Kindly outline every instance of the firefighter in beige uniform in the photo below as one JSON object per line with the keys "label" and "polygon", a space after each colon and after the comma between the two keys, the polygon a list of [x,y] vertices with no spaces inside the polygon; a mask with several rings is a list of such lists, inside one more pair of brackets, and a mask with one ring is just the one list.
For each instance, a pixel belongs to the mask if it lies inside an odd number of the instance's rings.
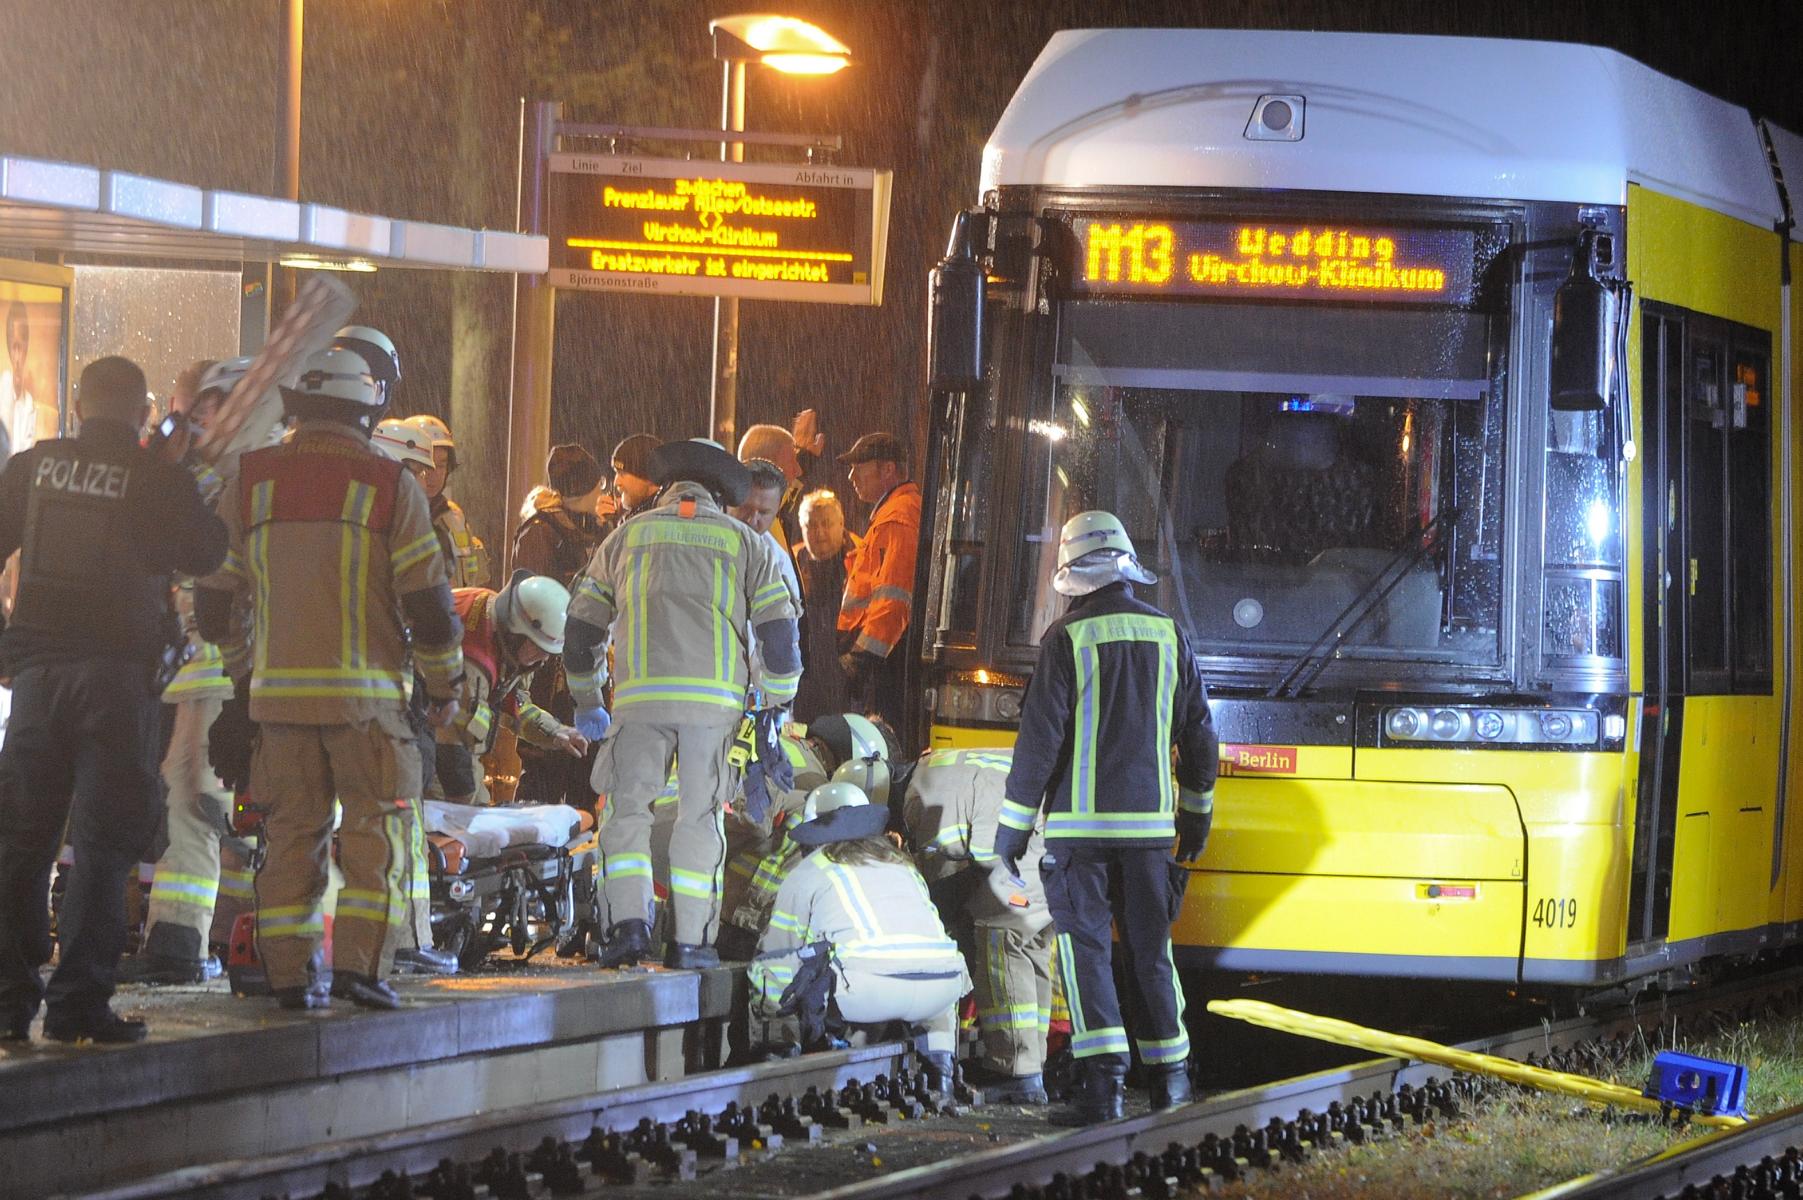
{"label": "firefighter in beige uniform", "polygon": [[1052,1002],[1051,962],[1056,934],[1037,867],[1044,850],[1042,832],[1036,830],[1013,878],[999,864],[991,849],[1002,806],[1013,753],[1007,749],[934,750],[921,758],[906,776],[902,815],[906,837],[932,894],[954,927],[962,919],[971,925],[971,962],[981,1036],[981,1060],[971,1079],[990,1098],[1004,1102],[1046,1103],[1042,1074]]}
{"label": "firefighter in beige uniform", "polygon": [[807,852],[782,880],[770,919],[748,970],[753,1036],[772,1049],[792,1042],[805,1050],[825,1047],[836,1026],[874,1026],[896,1021],[924,1028],[923,1054],[929,1065],[929,1085],[942,1092],[950,1087],[956,1043],[956,1005],[970,984],[963,957],[945,929],[921,878],[905,854],[883,834],[889,813],[853,784],[837,781],[813,790],[790,837]]}
{"label": "firefighter in beige uniform", "polygon": [[491,571],[488,551],[483,541],[472,532],[462,508],[445,493],[449,477],[458,467],[457,448],[450,429],[443,420],[428,414],[408,418],[409,423],[426,433],[431,442],[435,468],[424,478],[434,528],[443,552],[450,566],[450,582],[454,588],[487,586]]}
{"label": "firefighter in beige uniform", "polygon": [[[678,968],[714,965],[726,851],[722,817],[738,781],[728,756],[748,700],[748,641],[754,627],[764,662],[766,703],[782,706],[792,699],[801,674],[796,614],[769,542],[723,510],[743,501],[749,478],[743,465],[715,443],[699,439],[660,446],[651,459],[662,490],[657,500],[608,536],[577,583],[566,626],[565,669],[577,706],[577,728],[590,738],[604,734],[592,781],[603,801],[597,928],[606,932],[596,958],[606,967],[635,963],[649,956],[653,890],[651,851],[652,804],[676,766],[680,794],[670,848],[672,940],[665,962]],[[600,704],[611,635],[616,719],[611,732]]]}
{"label": "firefighter in beige uniform", "polygon": [[[199,585],[195,602],[201,631],[210,641],[249,646],[249,684],[228,705],[211,733],[218,759],[257,732],[249,788],[267,807],[267,860],[257,879],[258,943],[271,986],[285,1007],[314,1008],[329,1004],[319,951],[334,794],[344,806],[340,845],[345,884],[337,899],[330,990],[366,1007],[397,1007],[400,1000],[386,982],[399,926],[406,920],[408,848],[420,767],[405,709],[407,640],[433,703],[429,717],[440,726],[455,717],[461,672],[460,634],[424,493],[400,465],[370,448],[369,433],[382,415],[385,398],[361,358],[348,350],[327,350],[309,360],[296,388],[282,390],[286,409],[300,424],[290,442],[245,455],[219,502],[232,541],[226,564]],[[236,627],[237,600],[249,596],[250,628]]]}

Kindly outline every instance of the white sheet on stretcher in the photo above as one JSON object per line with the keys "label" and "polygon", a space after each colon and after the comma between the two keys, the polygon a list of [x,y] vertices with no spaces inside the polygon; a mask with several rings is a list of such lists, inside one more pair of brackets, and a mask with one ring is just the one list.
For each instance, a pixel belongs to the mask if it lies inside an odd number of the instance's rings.
{"label": "white sheet on stretcher", "polygon": [[564,845],[580,827],[580,812],[568,805],[537,805],[487,807],[428,800],[424,802],[427,832],[448,835],[461,843],[471,858],[493,857],[508,847],[527,844]]}

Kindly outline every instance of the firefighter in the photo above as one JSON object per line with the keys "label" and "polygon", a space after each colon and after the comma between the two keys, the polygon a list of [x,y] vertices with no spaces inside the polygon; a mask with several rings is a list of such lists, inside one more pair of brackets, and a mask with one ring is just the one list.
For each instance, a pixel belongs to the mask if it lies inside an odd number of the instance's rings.
{"label": "firefighter", "polygon": [[1052,997],[1051,963],[1055,934],[1038,866],[1045,842],[1037,828],[1017,863],[1017,877],[1001,867],[991,849],[1000,818],[1012,755],[1009,749],[950,749],[933,751],[896,773],[893,787],[904,790],[899,808],[904,835],[940,912],[968,934],[981,1043],[980,1060],[969,1078],[992,1100],[1043,1105],[1047,1100],[1043,1079]]}
{"label": "firefighter", "polygon": [[[651,458],[658,498],[609,535],[578,582],[566,626],[565,668],[577,706],[577,728],[591,739],[604,735],[591,782],[603,799],[597,928],[606,934],[595,955],[603,966],[631,965],[649,956],[653,890],[650,844],[653,799],[664,789],[674,761],[679,783],[678,811],[670,847],[672,938],[665,963],[679,968],[715,965],[725,850],[722,819],[738,780],[729,758],[748,702],[747,640],[755,633],[763,659],[765,703],[778,707],[792,700],[800,674],[796,613],[769,542],[724,510],[744,501],[748,472],[717,443],[699,439],[661,445]],[[616,719],[610,734],[602,697],[611,635]]]}
{"label": "firefighter", "polygon": [[462,508],[450,499],[446,491],[449,477],[458,467],[457,449],[451,431],[444,421],[434,416],[422,414],[407,419],[431,438],[435,469],[425,478],[425,489],[430,502],[433,525],[450,566],[452,587],[480,587],[488,585],[490,566],[486,545],[471,530]]}
{"label": "firefighter", "polygon": [[[830,714],[809,725],[791,724],[779,743],[791,767],[792,785],[771,790],[760,814],[753,816],[751,798],[743,795],[727,825],[729,854],[723,910],[726,919],[718,945],[730,958],[749,958],[769,918],[775,895],[788,870],[801,855],[801,849],[786,833],[800,819],[809,791],[835,779],[858,783],[877,805],[887,784],[887,773],[877,776],[879,766],[886,773],[888,745],[873,723],[856,714]],[[855,762],[857,773],[837,774]]]}
{"label": "firefighter", "polygon": [[901,726],[905,654],[898,651],[911,620],[917,556],[919,547],[922,497],[919,486],[909,480],[907,448],[898,438],[884,432],[862,435],[846,453],[839,456],[858,499],[873,507],[865,538],[850,559],[837,624],[841,666],[852,702],[864,711],[880,713],[893,727]]}
{"label": "firefighter", "polygon": [[[176,608],[191,654],[162,693],[168,709],[170,740],[160,769],[165,787],[167,845],[156,864],[146,918],[145,936],[139,953],[119,963],[120,981],[165,984],[197,983],[220,974],[219,962],[209,952],[215,926],[228,929],[240,901],[227,897],[227,913],[217,913],[223,871],[244,872],[249,860],[232,827],[232,797],[208,765],[207,732],[233,688],[218,648],[200,638],[193,619],[193,588],[190,580],[177,589]],[[185,413],[190,431],[201,433],[252,361],[249,357],[195,364],[178,382],[173,407]],[[190,449],[183,459],[205,501],[213,502],[224,484],[218,473]]]}
{"label": "firefighter", "polygon": [[[414,671],[408,699],[408,716],[420,762],[419,806],[415,810],[409,849],[409,920],[393,956],[397,971],[427,974],[455,974],[459,969],[458,955],[435,947],[431,923],[430,873],[426,854],[423,800],[444,795],[438,784],[438,758],[463,749],[460,745],[444,746],[427,718],[430,702],[424,682]],[[396,461],[424,487],[435,467],[430,436],[416,424],[395,417],[379,421],[371,437],[371,447]],[[445,562],[447,577],[452,565]],[[398,360],[393,367],[398,379]]]}
{"label": "firefighter", "polygon": [[566,614],[570,598],[567,589],[553,579],[517,570],[506,588],[498,593],[482,588],[454,590],[457,613],[463,625],[463,677],[459,717],[449,728],[458,737],[468,768],[442,781],[447,800],[458,803],[489,803],[479,760],[493,748],[496,733],[503,725],[528,744],[581,759],[589,745],[583,734],[532,703],[527,693],[531,672],[541,663],[563,651]]}
{"label": "firefighter", "polygon": [[[407,911],[409,852],[420,767],[405,709],[409,636],[415,665],[430,694],[429,721],[440,727],[455,718],[461,672],[460,631],[424,492],[404,469],[369,446],[370,433],[383,414],[383,392],[358,355],[340,348],[315,355],[283,400],[298,429],[286,444],[246,454],[219,501],[232,541],[224,568],[201,582],[195,603],[203,637],[244,647],[252,664],[212,731],[214,758],[228,784],[248,775],[249,789],[266,807],[267,860],[257,877],[258,947],[278,1002],[291,1009],[329,1006],[325,965],[319,959],[334,796],[341,802],[340,859],[345,881],[336,906],[329,991],[364,1007],[397,1008],[401,1000],[385,980]],[[240,599],[250,609],[248,626],[241,619]]]}
{"label": "firefighter", "polygon": [[[12,706],[0,759],[0,1040],[25,1040],[39,1006],[48,1002],[44,1035],[58,1041],[137,1042],[147,1036],[144,1022],[119,1018],[109,1007],[125,931],[125,883],[155,835],[159,815],[157,666],[180,629],[169,605],[171,573],[201,575],[216,568],[225,554],[225,530],[203,503],[190,473],[138,445],[150,402],[143,371],[125,358],[108,355],[84,367],[75,399],[82,424],[78,437],[44,440],[13,456],[0,473],[0,559],[21,550],[17,596],[0,645],[0,675],[12,687]],[[47,896],[66,826],[75,852],[58,921],[60,953],[47,989],[38,974],[52,952]]]}
{"label": "firefighter", "polygon": [[[1116,925],[1144,1020],[1133,1039],[1150,1076],[1153,1103],[1161,1108],[1186,1101],[1191,1094],[1181,988],[1170,954],[1170,929],[1189,874],[1182,865],[1200,856],[1210,828],[1218,749],[1205,689],[1186,638],[1171,618],[1133,596],[1132,584],[1157,582],[1140,564],[1120,520],[1107,512],[1088,511],[1071,518],[1061,529],[1053,588],[1072,600],[1067,614],[1046,630],[1026,695],[994,846],[996,857],[1015,876],[1044,808],[1043,887],[1056,926],[1061,979],[1073,1019],[1072,1049],[1079,1068],[1074,1108],[1064,1120],[1085,1124],[1121,1116],[1129,1044],[1111,969],[1111,927]],[[1176,783],[1171,772],[1172,746],[1176,749]]]}
{"label": "firefighter", "polygon": [[931,1086],[942,1093],[951,1087],[956,1036],[956,1005],[970,985],[965,965],[907,855],[884,835],[889,813],[853,784],[834,781],[809,793],[802,820],[788,835],[807,852],[784,877],[749,971],[754,1037],[779,1054],[787,1045],[809,1050],[824,1048],[847,1027],[901,1022],[925,1027],[924,1050]]}

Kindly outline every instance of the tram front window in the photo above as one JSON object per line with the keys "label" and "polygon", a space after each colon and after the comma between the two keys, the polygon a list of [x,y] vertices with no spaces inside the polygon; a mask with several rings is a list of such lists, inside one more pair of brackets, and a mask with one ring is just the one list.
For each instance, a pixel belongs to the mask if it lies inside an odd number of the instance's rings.
{"label": "tram front window", "polygon": [[[1341,648],[1352,658],[1496,662],[1500,600],[1501,406],[1490,378],[1490,321],[1471,313],[1271,309],[1243,306],[1102,306],[1068,305],[1049,405],[1028,425],[1030,481],[1044,503],[1029,503],[1010,640],[1031,643],[1064,606],[1049,585],[1058,527],[1071,514],[1094,507],[1117,512],[1160,581],[1150,599],[1181,621],[1199,654],[1238,662],[1246,683],[1265,681],[1324,634],[1348,608],[1370,602],[1370,612]],[[1164,337],[1128,317],[1162,322]],[[1437,517],[1427,553],[1414,555]],[[1172,340],[1181,327],[1206,336]],[[1395,573],[1401,580],[1377,597]]]}

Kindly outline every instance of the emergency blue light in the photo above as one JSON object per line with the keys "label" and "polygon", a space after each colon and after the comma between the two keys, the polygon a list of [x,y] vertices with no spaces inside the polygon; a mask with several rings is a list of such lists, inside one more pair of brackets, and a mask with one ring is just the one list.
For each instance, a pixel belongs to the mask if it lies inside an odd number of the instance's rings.
{"label": "emergency blue light", "polygon": [[1673,1051],[1665,1051],[1656,1055],[1643,1095],[1682,1108],[1714,1115],[1744,1116],[1748,1072],[1745,1067]]}

